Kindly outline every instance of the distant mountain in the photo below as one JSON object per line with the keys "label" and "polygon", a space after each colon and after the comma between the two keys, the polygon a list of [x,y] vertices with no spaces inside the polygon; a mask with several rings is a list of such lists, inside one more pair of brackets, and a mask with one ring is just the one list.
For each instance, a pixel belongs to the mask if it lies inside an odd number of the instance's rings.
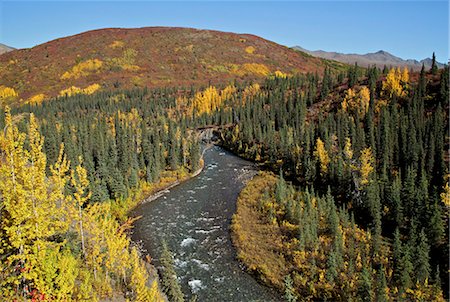
{"label": "distant mountain", "polygon": [[5,45],[0,43],[0,55],[7,52],[14,50],[15,48]]}
{"label": "distant mountain", "polygon": [[186,28],[155,27],[129,29],[114,28],[95,30],[55,40],[27,49],[14,50],[0,56],[0,69],[2,73],[0,84],[14,89],[18,94],[17,100],[25,100],[43,93],[46,98],[58,95],[68,88],[84,89],[89,86],[106,90],[139,87],[154,87],[227,84],[232,81],[247,81],[262,80],[268,75],[278,71],[291,74],[313,72],[322,73],[326,65],[331,63],[324,59],[316,58],[253,35]]}
{"label": "distant mountain", "polygon": [[[355,62],[360,66],[366,67],[370,65],[376,65],[380,67],[387,66],[393,66],[404,67],[406,66],[415,70],[420,70],[423,63],[426,68],[430,68],[432,60],[431,58],[427,58],[420,61],[409,59],[406,60],[395,56],[388,52],[381,50],[377,52],[373,53],[362,54],[346,54],[335,52],[327,52],[322,50],[312,51],[303,48],[299,46],[294,46],[293,49],[299,50],[313,56],[336,61],[349,64],[354,64]],[[437,62],[438,67],[440,68],[444,66],[444,64]]]}

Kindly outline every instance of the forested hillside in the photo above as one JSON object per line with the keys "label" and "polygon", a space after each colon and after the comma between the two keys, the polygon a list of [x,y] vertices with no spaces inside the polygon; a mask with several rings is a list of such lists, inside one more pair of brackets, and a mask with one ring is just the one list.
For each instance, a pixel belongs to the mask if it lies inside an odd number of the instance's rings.
{"label": "forested hillside", "polygon": [[[140,301],[163,301],[156,281],[151,282],[139,248],[126,236],[134,220],[127,218],[127,212],[149,194],[177,180],[187,178],[190,172],[200,168],[200,147],[196,137],[189,134],[182,123],[175,124],[166,114],[167,107],[158,91],[148,95],[144,90],[135,93],[114,95],[99,94],[89,98],[75,97],[48,103],[34,108],[22,108],[12,117],[8,110],[1,123],[5,131],[1,137],[1,166],[0,183],[1,201],[0,298],[6,300],[23,299],[96,301],[108,297],[122,297]],[[148,101],[144,107],[142,101],[145,95]],[[141,104],[137,109],[131,106]],[[34,114],[24,114],[33,110]]]}
{"label": "forested hillside", "polygon": [[[218,133],[222,145],[293,182],[291,186],[273,176],[262,176],[268,190],[244,195],[261,221],[256,231],[264,235],[281,234],[275,265],[260,263],[253,265],[246,256],[246,247],[236,243],[243,262],[269,284],[283,291],[294,301],[295,297],[345,300],[359,295],[371,300],[382,297],[387,301],[403,297],[441,299],[448,280],[448,190],[447,177],[448,69],[427,71],[410,75],[407,70],[362,69],[355,66],[342,73],[328,67],[323,74],[290,75],[277,71],[262,83],[244,82],[220,86],[122,90],[68,95],[46,102],[33,102],[11,110],[12,114],[1,115],[1,188],[1,286],[4,299],[43,297],[48,300],[57,299],[93,300],[120,294],[136,300],[152,301],[160,298],[158,289],[147,282],[148,277],[136,246],[129,241],[126,231],[130,224],[126,214],[142,197],[172,181],[185,178],[200,167],[200,147],[196,129],[209,125],[232,125]],[[235,218],[234,236],[255,236],[245,232],[247,222]],[[261,239],[259,249],[267,248]]]}
{"label": "forested hillside", "polygon": [[[440,72],[423,70],[412,82],[408,70],[391,69],[385,75],[375,68],[368,68],[364,76],[352,82],[350,76],[342,85],[326,73],[322,79],[303,77],[268,81],[264,88],[237,110],[237,126],[223,134],[225,146],[241,155],[258,162],[274,171],[279,171],[300,186],[300,191],[287,188],[283,180],[275,181],[270,177],[263,186],[257,180],[241,197],[243,204],[252,207],[253,215],[238,212],[234,224],[240,258],[266,282],[282,289],[288,287],[291,301],[297,296],[321,299],[330,298],[346,301],[357,297],[379,301],[404,299],[421,300],[439,300],[441,281],[448,279],[448,208],[449,204],[448,171],[448,92],[448,68]],[[254,242],[264,242],[261,237],[282,238],[277,246],[267,243],[266,252],[279,251],[277,266],[265,258],[254,260],[253,246],[244,243],[252,237],[250,224],[251,218],[262,219],[263,235]],[[447,291],[447,280],[442,285]]]}

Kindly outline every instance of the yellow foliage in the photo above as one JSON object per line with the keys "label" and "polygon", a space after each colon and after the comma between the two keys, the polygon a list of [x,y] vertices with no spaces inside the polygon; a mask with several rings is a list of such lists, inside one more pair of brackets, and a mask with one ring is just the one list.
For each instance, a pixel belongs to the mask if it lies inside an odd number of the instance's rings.
{"label": "yellow foliage", "polygon": [[378,113],[380,112],[382,108],[388,105],[388,101],[384,99],[378,99],[375,103],[375,112]]}
{"label": "yellow foliage", "polygon": [[249,100],[253,99],[260,91],[260,85],[257,83],[256,83],[246,87],[242,93],[242,100],[244,104]]}
{"label": "yellow foliage", "polygon": [[370,148],[366,148],[361,151],[360,161],[361,167],[360,165],[361,181],[361,185],[366,185],[369,183],[369,179],[370,175],[374,170],[374,158],[372,154],[371,148],[369,147]]}
{"label": "yellow foliage", "polygon": [[255,52],[255,48],[253,46],[249,46],[245,48],[246,53],[251,54],[253,54]]}
{"label": "yellow foliage", "polygon": [[[47,181],[45,173],[46,167],[46,158],[42,150],[43,144],[43,138],[38,131],[37,121],[31,113],[28,135],[29,150],[24,149],[25,134],[18,131],[17,127],[13,124],[11,115],[7,106],[5,120],[7,127],[0,137],[0,147],[5,160],[0,166],[0,190],[2,197],[2,212],[8,216],[7,220],[0,221],[4,242],[2,239],[2,254],[7,255],[2,261],[9,267],[0,269],[0,287],[5,288],[12,284],[16,284],[18,291],[22,289],[18,286],[24,282],[32,282],[39,292],[46,292],[56,295],[55,285],[56,271],[61,270],[58,266],[62,255],[56,252],[61,244],[54,242],[50,242],[46,240],[64,230],[67,225],[62,221],[61,208],[57,208],[54,198],[54,193],[58,188]],[[14,271],[14,263],[22,263],[23,270],[19,274]],[[0,297],[7,297],[9,293],[1,293]]]}
{"label": "yellow foliage", "polygon": [[232,95],[237,91],[236,87],[233,85],[227,85],[221,92],[221,97],[223,100],[227,100],[231,99]]}
{"label": "yellow foliage", "polygon": [[81,93],[82,89],[75,86],[72,86],[68,88],[60,91],[59,95],[62,96],[72,96]]}
{"label": "yellow foliage", "polygon": [[350,88],[346,91],[344,99],[341,104],[342,108],[345,112],[358,112],[360,117],[364,117],[368,110],[370,101],[370,92],[367,86],[363,86],[358,90]]}
{"label": "yellow foliage", "polygon": [[95,83],[83,89],[75,86],[72,86],[66,89],[60,91],[59,96],[70,96],[68,97],[78,94],[85,94],[89,95],[94,93],[95,92],[100,89],[100,85]]}
{"label": "yellow foliage", "polygon": [[137,71],[140,69],[139,66],[135,65],[135,60],[137,55],[137,51],[136,50],[131,48],[128,48],[123,51],[123,53],[122,57],[109,59],[107,62],[109,68],[115,69],[116,68],[122,70],[133,71]]}
{"label": "yellow foliage", "polygon": [[90,59],[79,63],[74,66],[73,66],[71,70],[66,72],[61,76],[61,80],[73,79],[77,79],[81,77],[85,77],[94,72],[98,72],[101,68],[103,64],[102,60],[96,59]]}
{"label": "yellow foliage", "polygon": [[209,113],[213,110],[217,108],[217,106],[220,102],[220,98],[216,88],[212,86],[210,86],[202,92],[198,92],[195,96],[193,102],[194,109],[195,109],[198,115],[200,115],[204,113]]}
{"label": "yellow foliage", "polygon": [[123,48],[125,44],[123,41],[116,41],[118,40],[114,41],[109,45],[109,47],[114,49],[119,48]]}
{"label": "yellow foliage", "polygon": [[147,288],[148,274],[146,268],[139,256],[136,248],[133,248],[131,252],[131,263],[132,267],[131,284],[135,297],[135,301],[142,302],[164,301],[161,296],[157,288],[156,280],[152,282],[151,288]]}
{"label": "yellow foliage", "polygon": [[403,70],[401,77],[401,81],[404,83],[408,83],[409,81],[409,72],[407,68],[405,67]]}
{"label": "yellow foliage", "polygon": [[[6,106],[5,131],[0,134],[0,152],[3,157],[0,163],[0,193],[2,197],[2,212],[8,219],[0,220],[0,252],[3,257],[0,263],[0,300],[9,301],[22,300],[31,292],[50,301],[97,301],[101,298],[111,297],[119,280],[131,286],[136,301],[163,301],[155,281],[149,287],[147,283],[148,275],[145,265],[135,250],[130,248],[130,241],[126,233],[133,221],[127,220],[121,226],[111,211],[111,205],[118,202],[97,203],[85,206],[90,197],[89,183],[86,169],[79,165],[71,171],[62,146],[56,163],[50,167],[51,175],[46,175],[46,158],[43,152],[43,138],[38,131],[38,122],[31,113],[30,118],[28,134],[21,133],[13,123],[9,108]],[[130,198],[134,201],[122,201],[130,206],[135,205],[135,200],[141,200],[142,195],[130,193]],[[82,257],[77,250],[75,246],[81,246]],[[29,147],[24,149],[26,139]]]}
{"label": "yellow foliage", "polygon": [[144,79],[142,79],[142,78],[138,76],[135,76],[131,78],[131,82],[134,86],[139,87],[143,87],[145,86]]}
{"label": "yellow foliage", "polygon": [[92,94],[98,90],[100,89],[100,85],[95,83],[96,84],[93,84],[83,89],[82,92],[84,94],[88,94],[88,95]]}
{"label": "yellow foliage", "polygon": [[405,67],[402,73],[399,68],[391,68],[386,77],[385,81],[383,81],[382,87],[383,93],[387,96],[392,97],[393,95],[402,97],[406,95],[406,90],[408,86],[409,80],[409,74],[407,68]]}
{"label": "yellow foliage", "polygon": [[231,68],[231,72],[238,76],[254,75],[261,76],[267,76],[270,72],[269,68],[265,65],[264,64],[252,63],[244,63],[246,64],[238,65],[232,65]]}
{"label": "yellow foliage", "polygon": [[441,198],[442,201],[447,208],[450,209],[450,190],[449,183],[447,182],[444,187],[444,192],[443,192],[440,194]]}
{"label": "yellow foliage", "polygon": [[277,78],[283,78],[283,79],[287,78],[287,74],[284,73],[279,70],[277,70],[276,72],[275,70],[274,76]]}
{"label": "yellow foliage", "polygon": [[350,138],[347,137],[345,140],[346,141],[344,149],[344,154],[347,160],[352,160],[353,156],[353,152]]}
{"label": "yellow foliage", "polygon": [[[211,86],[207,88],[202,92],[197,92],[192,100],[192,104],[191,108],[185,110],[185,112],[192,112],[195,110],[197,115],[200,115],[204,113],[209,113],[218,109],[222,106],[223,102],[232,98],[232,96],[236,91],[236,87],[229,85],[219,92],[215,87]],[[177,107],[180,108],[186,107],[188,100],[185,98],[177,98]]]}
{"label": "yellow foliage", "polygon": [[37,105],[41,104],[44,99],[45,99],[45,95],[43,94],[38,94],[36,95],[35,95],[29,99],[28,99],[27,103]]}
{"label": "yellow foliage", "polygon": [[322,140],[319,138],[317,138],[316,143],[316,148],[314,152],[314,154],[319,161],[320,163],[320,172],[322,176],[328,172],[328,164],[330,163],[330,159],[327,151]]}
{"label": "yellow foliage", "polygon": [[12,88],[6,86],[0,85],[0,104],[5,103],[12,100],[17,97],[18,97],[18,93]]}

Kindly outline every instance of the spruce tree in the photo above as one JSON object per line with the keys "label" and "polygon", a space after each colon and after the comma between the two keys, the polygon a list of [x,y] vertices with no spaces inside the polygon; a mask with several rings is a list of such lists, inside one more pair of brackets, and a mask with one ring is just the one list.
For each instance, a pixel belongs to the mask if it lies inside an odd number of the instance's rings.
{"label": "spruce tree", "polygon": [[406,291],[406,289],[410,289],[413,284],[412,276],[414,271],[414,269],[413,265],[411,261],[411,248],[408,244],[403,248],[403,252],[402,257],[399,264],[400,270],[400,286],[402,290],[402,291]]}
{"label": "spruce tree", "polygon": [[338,271],[338,265],[336,257],[336,252],[333,248],[329,253],[326,265],[327,269],[326,270],[326,277],[328,281],[328,282],[333,283],[335,282],[337,277],[338,277],[339,272]]}
{"label": "spruce tree", "polygon": [[440,205],[439,201],[435,200],[435,201],[430,207],[430,218],[426,221],[428,225],[426,229],[428,234],[429,241],[433,247],[438,247],[443,241],[445,230],[441,205]]}
{"label": "spruce tree", "polygon": [[435,52],[433,52],[432,58],[432,62],[431,66],[430,71],[433,75],[436,75],[438,70],[437,63],[436,64],[436,59]]}
{"label": "spruce tree", "polygon": [[394,237],[392,251],[393,249],[393,259],[394,279],[396,283],[396,284],[400,284],[401,280],[402,268],[401,264],[403,252],[402,249],[402,241],[401,243],[399,228],[397,227],[394,233]]}
{"label": "spruce tree", "polygon": [[384,269],[385,268],[381,265],[377,273],[377,280],[376,297],[376,301],[379,302],[385,302],[389,301],[388,296],[386,291],[387,289],[387,283],[385,274]]}
{"label": "spruce tree", "polygon": [[284,279],[284,297],[287,302],[296,302],[297,300],[297,298],[294,291],[293,282],[290,276],[291,275],[286,275]]}
{"label": "spruce tree", "polygon": [[373,300],[372,278],[370,272],[370,270],[364,265],[361,272],[360,272],[358,288],[357,292],[358,300],[361,301],[368,302],[372,302]]}
{"label": "spruce tree", "polygon": [[163,267],[161,275],[161,282],[163,289],[167,295],[170,301],[179,302],[184,302],[184,297],[181,288],[177,280],[176,273],[174,267],[174,263],[173,256],[168,247],[167,243],[163,239],[162,244],[162,250],[160,260],[160,262]]}
{"label": "spruce tree", "polygon": [[430,265],[429,263],[430,259],[429,255],[430,249],[426,235],[423,228],[420,233],[418,242],[417,251],[415,255],[415,262],[416,270],[415,268],[417,279],[422,285],[429,278],[430,272]]}

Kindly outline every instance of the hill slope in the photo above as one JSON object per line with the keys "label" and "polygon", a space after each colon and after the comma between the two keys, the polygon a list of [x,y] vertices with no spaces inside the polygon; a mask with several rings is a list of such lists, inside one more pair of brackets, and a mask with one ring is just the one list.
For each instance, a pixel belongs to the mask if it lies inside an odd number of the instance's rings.
{"label": "hill slope", "polygon": [[17,93],[16,100],[26,100],[38,94],[45,94],[46,97],[59,95],[63,90],[73,86],[83,89],[92,84],[90,91],[97,89],[129,88],[135,86],[147,86],[151,87],[172,85],[211,84],[228,82],[234,79],[241,80],[259,79],[278,70],[285,73],[321,72],[326,64],[324,60],[312,57],[253,35],[184,28],[148,27],[149,28],[127,29],[112,28],[91,31],[68,37],[57,39],[30,49],[15,50],[0,56],[0,85],[13,88]]}
{"label": "hill slope", "polygon": [[[426,68],[430,68],[432,60],[429,58],[424,59],[420,61],[409,59],[405,60],[401,58],[395,56],[388,52],[381,50],[377,52],[373,53],[361,54],[347,54],[335,52],[329,52],[321,50],[313,51],[305,49],[299,46],[294,46],[293,49],[299,50],[303,52],[307,53],[313,56],[322,58],[330,60],[335,60],[344,63],[349,64],[353,64],[357,62],[359,66],[366,67],[370,65],[376,65],[380,67],[387,66],[393,66],[406,67],[411,68],[415,70],[420,70],[423,63]],[[438,67],[441,68],[445,65],[441,63],[437,63]]]}
{"label": "hill slope", "polygon": [[7,52],[14,50],[15,48],[8,46],[4,44],[0,43],[0,55]]}

